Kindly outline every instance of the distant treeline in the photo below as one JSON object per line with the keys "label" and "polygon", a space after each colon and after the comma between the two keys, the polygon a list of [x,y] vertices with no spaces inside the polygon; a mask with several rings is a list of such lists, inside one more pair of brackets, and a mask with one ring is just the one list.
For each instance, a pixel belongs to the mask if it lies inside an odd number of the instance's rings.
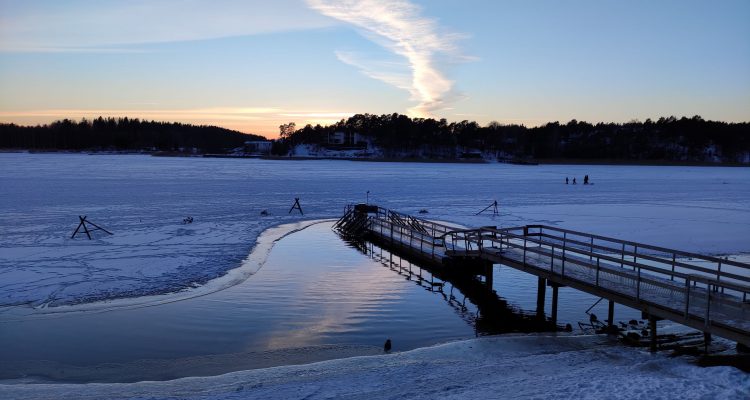
{"label": "distant treeline", "polygon": [[13,124],[0,124],[0,148],[40,150],[116,150],[120,151],[143,150],[175,152],[183,151],[188,152],[194,148],[203,153],[222,152],[229,149],[243,146],[244,142],[250,140],[266,140],[260,136],[247,134],[214,126],[200,126],[178,123],[159,122],[125,118],[99,118],[92,120],[75,121],[66,119],[43,125],[26,127]]}
{"label": "distant treeline", "polygon": [[386,156],[408,156],[430,158],[459,157],[467,151],[479,151],[511,158],[558,159],[598,159],[627,160],[747,163],[750,150],[750,122],[730,123],[704,120],[700,116],[676,118],[672,117],[624,123],[591,123],[573,120],[564,124],[553,122],[537,127],[529,128],[522,125],[507,125],[494,122],[484,126],[468,121],[449,123],[445,120],[414,118],[398,114],[373,115],[359,114],[329,126],[307,126],[285,135],[275,147],[275,151],[282,154],[297,144],[326,144],[329,132],[355,132],[372,138],[374,144],[382,149]]}
{"label": "distant treeline", "polygon": [[[564,124],[553,122],[537,127],[491,122],[486,127],[472,121],[448,122],[444,119],[413,118],[395,113],[382,115],[358,114],[329,126],[311,125],[296,130],[293,124],[282,125],[281,138],[274,143],[273,153],[287,155],[292,147],[299,144],[328,145],[330,134],[337,132],[357,133],[382,151],[383,156],[391,158],[405,157],[435,159],[460,158],[470,152],[481,152],[485,156],[515,159],[558,159],[698,162],[750,163],[750,122],[730,123],[704,120],[700,116],[676,118],[672,117],[624,123],[590,123],[573,120]],[[240,147],[248,140],[265,140],[265,138],[213,126],[202,126],[124,118],[101,118],[77,121],[65,119],[46,125],[26,127],[13,124],[0,124],[0,148],[40,150],[100,150],[190,152],[194,149],[201,153],[217,153]]]}

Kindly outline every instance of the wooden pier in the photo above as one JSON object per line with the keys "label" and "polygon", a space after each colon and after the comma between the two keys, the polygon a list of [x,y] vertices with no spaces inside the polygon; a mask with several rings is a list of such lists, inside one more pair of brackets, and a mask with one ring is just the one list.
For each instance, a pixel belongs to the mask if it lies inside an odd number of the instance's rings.
{"label": "wooden pier", "polygon": [[542,225],[531,225],[508,228],[485,227],[466,229],[434,222],[371,205],[350,205],[334,227],[350,234],[370,236],[382,243],[431,263],[484,275],[491,287],[493,264],[501,264],[538,276],[537,312],[544,316],[544,298],[547,285],[552,288],[551,322],[556,323],[558,286],[568,286],[610,301],[607,323],[613,326],[615,302],[641,311],[650,320],[653,351],[656,345],[656,321],[660,319],[670,320],[704,332],[708,341],[713,334],[750,347],[750,264],[597,235]]}

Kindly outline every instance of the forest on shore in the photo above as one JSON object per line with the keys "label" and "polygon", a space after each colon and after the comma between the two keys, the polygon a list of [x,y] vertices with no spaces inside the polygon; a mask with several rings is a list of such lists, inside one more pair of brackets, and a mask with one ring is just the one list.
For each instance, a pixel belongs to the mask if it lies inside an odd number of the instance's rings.
{"label": "forest on shore", "polygon": [[[342,131],[350,139],[356,136],[360,142],[344,144],[377,148],[381,158],[443,159],[459,159],[469,154],[479,155],[483,158],[529,160],[559,159],[593,161],[599,160],[645,162],[694,162],[744,164],[750,163],[750,122],[733,123],[705,120],[699,116],[687,117],[662,117],[657,120],[635,121],[624,123],[591,123],[573,120],[566,123],[552,122],[537,127],[491,122],[484,127],[473,121],[448,122],[444,119],[414,118],[395,113],[382,115],[358,114],[328,126],[310,125],[297,129],[293,123],[280,125],[280,136],[273,144],[273,153],[282,156],[292,154],[295,147],[301,145],[338,148],[330,143],[330,136]],[[217,127],[124,118],[100,118],[77,121],[66,119],[45,125],[27,126],[0,123],[0,148],[8,149],[88,151],[133,151],[191,153],[229,153],[243,146],[246,141],[267,140],[263,137]]]}
{"label": "forest on shore", "polygon": [[449,122],[443,120],[412,118],[398,114],[373,115],[359,114],[329,126],[307,126],[290,132],[283,129],[277,152],[281,153],[297,144],[324,144],[332,132],[351,132],[370,138],[383,152],[385,157],[444,158],[458,158],[472,151],[512,159],[543,159],[655,161],[745,163],[750,163],[750,122],[734,123],[705,120],[699,116],[688,118],[664,117],[657,120],[635,121],[624,123],[591,123],[573,120],[566,123],[552,122],[536,127],[492,122],[484,127],[473,121]]}
{"label": "forest on shore", "polygon": [[214,126],[200,126],[171,122],[160,122],[126,118],[106,118],[100,117],[95,119],[76,121],[65,119],[44,125],[30,126],[21,126],[13,124],[0,124],[0,148],[44,151],[51,150],[76,151],[157,151],[165,152],[190,153],[194,149],[200,153],[222,153],[230,149],[243,146],[245,141],[254,140],[266,140],[263,136],[253,135]]}

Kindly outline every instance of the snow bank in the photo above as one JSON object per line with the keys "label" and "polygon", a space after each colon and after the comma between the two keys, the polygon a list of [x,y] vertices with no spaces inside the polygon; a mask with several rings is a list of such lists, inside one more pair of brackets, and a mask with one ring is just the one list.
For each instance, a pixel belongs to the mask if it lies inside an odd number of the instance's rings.
{"label": "snow bank", "polygon": [[607,345],[600,337],[500,336],[456,342],[402,353],[341,359],[305,365],[279,367],[238,372],[214,377],[195,377],[163,382],[143,382],[128,384],[75,384],[0,385],[0,397],[30,399],[158,399],[169,398],[192,399],[310,399],[337,398],[486,399],[493,398],[516,399],[541,398],[610,399],[747,399],[750,395],[750,379],[748,375],[732,367],[701,368],[690,364],[683,358],[669,358],[661,354],[653,355],[637,349]]}

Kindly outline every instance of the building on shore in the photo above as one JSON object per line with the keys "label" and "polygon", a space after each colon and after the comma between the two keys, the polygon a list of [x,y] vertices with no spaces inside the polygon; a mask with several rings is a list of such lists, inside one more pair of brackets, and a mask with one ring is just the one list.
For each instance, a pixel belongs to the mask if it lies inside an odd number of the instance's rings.
{"label": "building on shore", "polygon": [[266,155],[270,154],[272,147],[272,141],[246,141],[244,144],[244,151],[246,154],[261,155]]}

